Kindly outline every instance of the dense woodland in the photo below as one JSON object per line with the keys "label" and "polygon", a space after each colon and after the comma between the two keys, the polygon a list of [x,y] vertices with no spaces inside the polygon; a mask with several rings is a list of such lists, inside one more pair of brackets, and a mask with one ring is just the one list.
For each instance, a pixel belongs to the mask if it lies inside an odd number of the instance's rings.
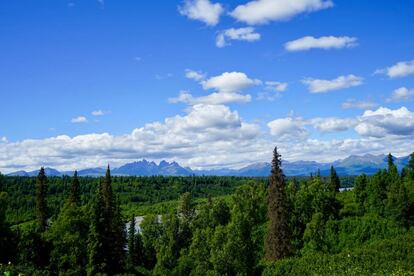
{"label": "dense woodland", "polygon": [[[340,178],[332,166],[330,177],[321,177],[318,172],[309,177],[286,178],[281,169],[281,158],[275,148],[270,178],[202,177],[111,177],[109,167],[104,178],[72,177],[47,177],[42,168],[36,178],[0,176],[0,273],[35,275],[227,275],[406,275],[414,272],[414,153],[406,168],[399,172],[394,164],[392,154],[388,158],[388,168],[371,176],[361,175],[354,178]],[[135,215],[145,215],[140,227],[136,227]],[[353,190],[340,193],[339,188],[353,184]]]}

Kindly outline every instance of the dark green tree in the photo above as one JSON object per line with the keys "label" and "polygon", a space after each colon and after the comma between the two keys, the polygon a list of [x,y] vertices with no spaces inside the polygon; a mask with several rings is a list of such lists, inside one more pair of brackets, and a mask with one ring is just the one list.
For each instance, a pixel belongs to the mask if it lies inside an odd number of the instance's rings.
{"label": "dark green tree", "polygon": [[286,194],[285,179],[281,167],[281,156],[277,151],[277,146],[273,152],[272,169],[270,179],[270,184],[268,190],[268,210],[269,226],[265,244],[265,256],[267,260],[275,261],[286,257],[291,254],[291,230],[289,226],[288,199]]}
{"label": "dark green tree", "polygon": [[101,183],[98,192],[97,199],[94,205],[92,222],[89,238],[90,247],[89,252],[89,273],[98,273],[96,272],[111,274],[119,273],[123,267],[125,252],[124,247],[126,243],[124,230],[124,226],[120,212],[119,201],[114,197],[112,187],[112,182],[109,165],[105,176]]}
{"label": "dark green tree", "polygon": [[332,190],[338,192],[339,192],[340,186],[340,180],[334,167],[332,166],[331,165],[330,172],[330,185]]}
{"label": "dark green tree", "polygon": [[41,231],[45,231],[47,227],[47,205],[46,200],[47,188],[46,184],[47,178],[45,174],[45,170],[42,166],[37,177],[36,182],[36,208],[37,224],[39,228]]}
{"label": "dark green tree", "polygon": [[70,202],[74,203],[78,205],[80,204],[80,193],[79,188],[80,190],[79,183],[78,174],[76,170],[72,179],[71,189],[70,198],[69,197]]}
{"label": "dark green tree", "polygon": [[364,174],[363,174],[355,178],[354,190],[355,200],[358,206],[358,213],[362,216],[365,212],[365,208],[367,197],[367,189],[368,177]]}
{"label": "dark green tree", "polygon": [[101,186],[97,190],[96,197],[93,203],[91,213],[91,223],[89,231],[87,247],[88,251],[88,264],[87,269],[88,275],[95,275],[98,273],[105,273],[108,269],[108,258],[105,245],[106,239],[106,230],[104,212],[104,203],[103,196],[101,192]]}

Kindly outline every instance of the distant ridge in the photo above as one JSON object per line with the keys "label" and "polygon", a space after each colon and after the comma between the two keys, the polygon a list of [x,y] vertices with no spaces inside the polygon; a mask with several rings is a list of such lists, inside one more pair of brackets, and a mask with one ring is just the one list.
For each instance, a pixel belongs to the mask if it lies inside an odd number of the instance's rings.
{"label": "distant ridge", "polygon": [[[241,176],[252,177],[267,176],[270,174],[271,164],[266,162],[255,163],[239,169],[228,169],[228,168],[204,170],[193,170],[190,168],[180,166],[177,162],[172,162],[162,161],[157,165],[154,161],[149,161],[145,160],[128,163],[120,167],[111,169],[112,175],[123,176],[151,176],[155,175],[172,176],[206,175],[227,176]],[[296,162],[282,161],[282,167],[286,176],[306,176],[316,172],[319,168],[321,175],[329,175],[331,165],[335,166],[338,174],[342,176],[357,175],[364,173],[369,175],[387,167],[387,155],[375,155],[367,154],[362,156],[352,155],[344,159],[329,163],[319,163],[315,161],[294,161]],[[105,167],[100,168],[90,168],[77,171],[79,176],[88,176],[95,177],[105,175]],[[61,172],[52,168],[45,168],[46,175],[53,176],[72,175],[74,171],[67,171]],[[11,176],[37,176],[38,170],[28,172],[20,170],[6,175]],[[408,164],[409,156],[394,159],[399,171]]]}

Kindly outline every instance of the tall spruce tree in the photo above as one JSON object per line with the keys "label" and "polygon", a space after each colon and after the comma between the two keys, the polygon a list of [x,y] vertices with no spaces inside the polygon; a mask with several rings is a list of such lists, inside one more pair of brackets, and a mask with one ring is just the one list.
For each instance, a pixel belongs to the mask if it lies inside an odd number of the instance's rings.
{"label": "tall spruce tree", "polygon": [[45,231],[47,227],[47,205],[46,200],[47,188],[46,183],[47,179],[45,173],[45,171],[43,167],[41,167],[36,180],[36,208],[37,224],[39,228],[40,231]]}
{"label": "tall spruce tree", "polygon": [[340,186],[340,180],[338,176],[334,167],[332,166],[331,165],[330,172],[330,185],[332,190],[338,192],[339,192]]}
{"label": "tall spruce tree", "polygon": [[70,195],[69,200],[71,203],[80,204],[80,196],[79,185],[79,181],[77,171],[75,171],[74,174],[73,179],[72,177],[71,191]]}
{"label": "tall spruce tree", "polygon": [[106,174],[98,190],[97,200],[94,205],[93,212],[93,217],[89,239],[89,267],[88,271],[90,274],[99,273],[116,274],[122,270],[125,252],[124,247],[126,243],[124,229],[124,224],[121,216],[119,202],[113,195],[112,182],[109,165],[108,166]]}
{"label": "tall spruce tree", "polygon": [[288,203],[288,199],[286,194],[285,179],[281,167],[281,156],[278,152],[276,146],[273,152],[272,168],[270,179],[270,184],[268,190],[268,212],[269,224],[265,247],[265,257],[267,260],[274,261],[284,258],[290,255],[291,251],[291,230],[289,226]]}
{"label": "tall spruce tree", "polygon": [[104,202],[101,190],[102,183],[101,182],[97,190],[96,197],[93,203],[91,214],[91,223],[89,231],[88,242],[88,267],[87,269],[88,275],[95,275],[98,273],[106,273],[108,265],[107,254],[105,251],[105,235],[106,233],[104,213]]}
{"label": "tall spruce tree", "polygon": [[135,229],[135,215],[133,214],[131,219],[129,223],[128,232],[128,249],[127,262],[127,266],[131,272],[136,265],[137,263],[137,252],[134,250],[138,249],[136,248]]}
{"label": "tall spruce tree", "polygon": [[387,157],[388,168],[388,172],[389,174],[394,176],[398,175],[398,171],[396,165],[394,163],[394,158],[390,152]]}

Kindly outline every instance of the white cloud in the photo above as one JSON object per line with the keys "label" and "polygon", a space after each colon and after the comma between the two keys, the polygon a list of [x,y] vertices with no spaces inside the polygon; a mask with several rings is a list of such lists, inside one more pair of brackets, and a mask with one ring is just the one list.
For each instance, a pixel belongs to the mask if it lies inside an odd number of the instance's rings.
{"label": "white cloud", "polygon": [[409,100],[410,98],[414,96],[414,89],[409,89],[405,87],[401,87],[395,90],[394,90],[390,98],[387,99],[388,102],[397,102]]}
{"label": "white cloud", "polygon": [[296,40],[290,41],[285,44],[285,49],[289,51],[302,51],[312,49],[334,49],[347,48],[356,46],[357,38],[353,37],[344,36],[340,37],[330,36],[325,36],[317,38],[310,36],[306,36]]}
{"label": "white cloud", "polygon": [[64,170],[103,166],[108,162],[116,166],[142,158],[146,158],[154,160],[164,159],[175,160],[186,166],[190,165],[195,167],[218,164],[236,164],[242,160],[251,160],[257,157],[262,153],[252,141],[257,139],[261,131],[257,125],[245,122],[239,115],[237,111],[233,111],[222,105],[194,105],[187,110],[186,114],[169,117],[163,121],[150,123],[135,129],[129,134],[115,136],[108,133],[82,135],[71,137],[65,135],[42,139],[29,139],[16,142],[0,143],[0,171],[10,171],[17,169],[35,169],[42,165]]}
{"label": "white cloud", "polygon": [[325,93],[330,91],[342,89],[361,85],[363,82],[363,78],[351,74],[346,76],[340,76],[335,79],[330,80],[326,80],[309,78],[306,78],[301,82],[308,85],[308,90],[312,93]]}
{"label": "white cloud", "polygon": [[84,123],[88,122],[87,118],[83,116],[79,116],[71,119],[71,123]]}
{"label": "white cloud", "polygon": [[365,136],[376,137],[385,137],[390,135],[401,136],[412,136],[414,133],[414,113],[410,112],[406,107],[402,107],[394,110],[382,107],[381,107],[374,111],[369,110],[365,111],[359,119],[360,121],[355,128],[358,134]]}
{"label": "white cloud", "polygon": [[206,75],[203,73],[199,71],[195,71],[190,69],[186,69],[185,72],[185,77],[189,79],[191,79],[196,81],[200,81],[204,79],[205,79]]}
{"label": "white cloud", "polygon": [[333,2],[329,0],[254,0],[242,5],[237,6],[230,14],[230,15],[238,20],[252,25],[257,24],[263,24],[272,21],[276,21],[287,20],[301,13],[312,12],[333,7]]}
{"label": "white cloud", "polygon": [[219,33],[216,38],[216,46],[220,48],[230,45],[229,39],[230,40],[246,41],[251,42],[259,40],[260,40],[261,36],[259,33],[255,32],[254,28],[250,27],[247,27],[243,28],[236,28],[238,29],[233,28],[227,29],[223,31],[219,32]]}
{"label": "white cloud", "polygon": [[212,26],[216,25],[219,21],[220,16],[224,10],[220,3],[212,3],[208,0],[185,0],[183,5],[178,8],[180,14],[194,20],[198,20],[203,22],[208,25]]}
{"label": "white cloud", "polygon": [[209,78],[209,79],[201,83],[205,90],[211,89],[215,89],[219,92],[226,93],[231,93],[240,92],[241,90],[261,83],[261,81],[256,79],[252,79],[248,78],[246,74],[241,72],[225,72],[221,74],[221,75]]}
{"label": "white cloud", "polygon": [[305,127],[304,128],[305,122],[300,118],[286,117],[288,118],[284,118],[276,119],[268,123],[267,126],[269,127],[271,135],[276,137],[276,139],[281,141],[286,140],[294,141],[297,140],[301,140],[306,139],[309,134]]}
{"label": "white cloud", "polygon": [[265,83],[266,87],[264,87],[268,90],[279,92],[283,92],[287,90],[288,86],[288,83],[284,82],[272,81],[266,81]]}
{"label": "white cloud", "polygon": [[3,136],[0,138],[0,142],[5,143],[9,142],[8,141],[7,137]]}
{"label": "white cloud", "polygon": [[251,101],[251,95],[245,95],[238,93],[219,93],[215,92],[210,94],[206,96],[195,97],[187,91],[181,91],[178,97],[170,98],[169,101],[171,103],[181,103],[179,102],[186,103],[191,105],[200,104],[211,104],[215,105],[219,104],[236,103],[243,103]]}
{"label": "white cloud", "polygon": [[323,140],[310,138],[311,130],[306,126],[311,126],[324,132],[341,131],[338,125],[353,118],[312,118],[307,120],[298,117],[278,118],[268,123],[269,131],[263,132],[258,125],[244,121],[237,112],[223,105],[195,105],[188,108],[183,115],[169,117],[162,121],[152,122],[123,135],[112,135],[108,133],[95,133],[71,137],[64,135],[42,139],[29,139],[13,142],[4,140],[0,144],[0,171],[6,173],[18,170],[33,170],[43,166],[53,167],[62,170],[69,170],[103,166],[109,162],[114,167],[143,158],[158,161],[163,159],[178,161],[181,165],[196,168],[227,167],[240,167],[251,163],[271,160],[272,148],[277,145],[280,150],[284,160],[313,160],[325,162],[341,159],[353,154],[361,155],[366,153],[381,154],[391,152],[397,156],[404,156],[412,152],[414,147],[414,113],[404,107],[394,110],[381,107],[376,110],[364,112],[361,116],[352,119],[356,120],[356,131],[362,136],[352,139],[337,139]]}
{"label": "white cloud", "polygon": [[223,74],[209,78],[210,79],[199,81],[204,90],[214,89],[214,92],[206,96],[194,97],[189,91],[181,91],[177,97],[168,99],[170,103],[178,103],[180,102],[192,105],[199,104],[215,104],[238,103],[251,102],[251,96],[249,95],[241,94],[242,90],[255,85],[261,84],[261,80],[251,79],[244,73],[238,72],[224,72]]}
{"label": "white cloud", "polygon": [[410,60],[412,61],[405,61],[399,62],[393,66],[382,69],[377,70],[374,74],[385,74],[390,78],[404,77],[409,75],[414,74],[414,60]]}
{"label": "white cloud", "polygon": [[371,101],[357,101],[353,99],[348,99],[348,100],[342,103],[342,108],[345,109],[354,109],[352,108],[361,109],[371,109],[378,106],[377,104]]}
{"label": "white cloud", "polygon": [[309,123],[310,124],[315,128],[321,132],[324,133],[345,131],[352,127],[356,125],[357,121],[355,119],[347,118],[341,118],[329,117],[327,118],[315,118],[310,120]]}
{"label": "white cloud", "polygon": [[92,111],[91,114],[94,116],[102,116],[106,114],[104,111],[100,110],[94,110],[96,111]]}

